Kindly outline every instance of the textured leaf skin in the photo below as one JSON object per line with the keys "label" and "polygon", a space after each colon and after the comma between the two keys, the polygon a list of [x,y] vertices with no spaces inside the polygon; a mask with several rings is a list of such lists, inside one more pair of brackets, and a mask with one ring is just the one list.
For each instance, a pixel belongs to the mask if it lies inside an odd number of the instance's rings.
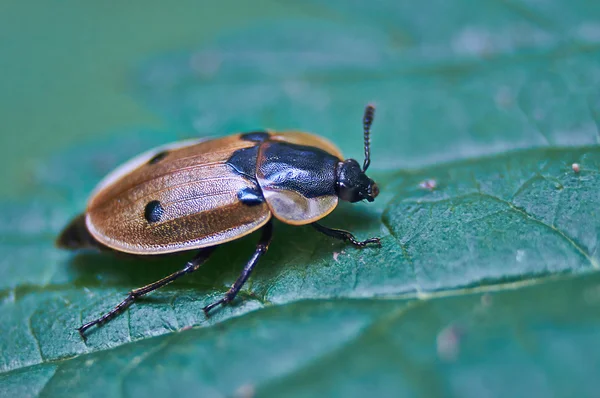
{"label": "textured leaf skin", "polygon": [[[8,129],[21,130],[17,113],[30,103],[36,120],[48,120],[40,130],[30,121],[21,137],[32,150],[3,136],[0,144],[9,149],[0,161],[10,172],[1,189],[0,226],[0,396],[126,396],[366,396],[595,396],[600,387],[597,375],[600,364],[600,145],[600,37],[597,22],[600,10],[584,0],[568,2],[494,1],[438,1],[426,5],[411,1],[347,2],[341,1],[267,4],[259,17],[233,1],[201,14],[191,1],[174,14],[190,29],[177,38],[173,25],[144,22],[165,17],[153,6],[128,12],[125,25],[104,15],[89,23],[107,27],[97,42],[84,40],[91,31],[79,26],[82,43],[98,53],[87,58],[75,50],[83,45],[71,38],[76,24],[53,31],[41,19],[36,29],[50,29],[46,41],[74,50],[73,71],[62,65],[51,71],[63,81],[61,95],[17,85],[27,77],[34,88],[41,64],[15,49],[36,45],[31,36],[19,36],[7,51],[9,69],[1,79],[0,99]],[[62,226],[83,208],[93,186],[118,163],[150,147],[178,139],[265,128],[300,128],[322,134],[338,144],[346,155],[361,158],[360,118],[363,106],[372,100],[379,106],[373,130],[372,173],[383,191],[373,204],[342,205],[323,223],[352,230],[360,237],[382,236],[383,249],[357,250],[319,235],[310,228],[277,224],[274,243],[236,302],[206,319],[200,308],[219,297],[237,276],[258,238],[254,235],[226,245],[197,273],[160,290],[82,341],[74,328],[113,307],[128,291],[179,269],[190,255],[146,260],[92,253],[72,254],[56,250],[51,243]],[[87,64],[117,66],[122,79],[103,74],[85,95],[70,92]],[[97,107],[125,105],[136,100],[166,122],[153,126],[146,112],[85,113],[87,95]],[[12,32],[20,28],[14,16],[26,11],[15,4],[0,13],[0,28]],[[63,19],[77,21],[89,10],[64,3]],[[224,24],[213,18],[234,6],[239,8]],[[137,26],[141,34],[124,41],[124,26]],[[108,42],[117,48],[110,63],[102,57]],[[85,131],[69,129],[80,117],[92,127]],[[171,52],[183,43],[201,43],[194,49]],[[54,15],[54,9],[40,5],[39,15]],[[12,93],[30,93],[24,103]]]}

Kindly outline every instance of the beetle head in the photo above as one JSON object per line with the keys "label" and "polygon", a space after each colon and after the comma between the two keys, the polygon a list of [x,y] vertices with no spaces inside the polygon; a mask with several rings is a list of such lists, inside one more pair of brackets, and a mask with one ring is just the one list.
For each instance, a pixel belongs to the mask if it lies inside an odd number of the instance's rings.
{"label": "beetle head", "polygon": [[367,177],[365,173],[370,164],[370,128],[374,118],[375,108],[371,105],[367,105],[363,118],[364,136],[364,148],[365,158],[362,169],[357,161],[352,158],[338,164],[336,189],[339,197],[343,200],[354,202],[365,200],[372,202],[379,193],[379,189],[376,183],[371,179]]}
{"label": "beetle head", "polygon": [[365,174],[356,160],[352,159],[348,159],[338,164],[337,171],[337,177],[336,190],[340,199],[351,202],[355,202],[365,200],[372,202],[378,194],[379,190],[377,184]]}

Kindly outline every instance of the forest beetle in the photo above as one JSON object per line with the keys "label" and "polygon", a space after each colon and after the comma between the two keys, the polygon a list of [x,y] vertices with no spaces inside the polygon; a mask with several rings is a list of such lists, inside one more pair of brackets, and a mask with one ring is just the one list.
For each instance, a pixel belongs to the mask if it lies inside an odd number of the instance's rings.
{"label": "forest beetle", "polygon": [[368,105],[365,110],[363,121],[365,158],[362,168],[355,159],[344,160],[339,150],[326,139],[308,133],[260,131],[234,135],[211,140],[176,143],[160,147],[138,156],[119,167],[102,180],[91,195],[85,213],[78,216],[64,229],[57,240],[57,246],[68,249],[98,248],[144,256],[164,254],[197,249],[197,254],[179,271],[148,285],[134,290],[110,312],[77,328],[81,335],[92,326],[103,324],[133,303],[136,299],[198,269],[207,259],[217,245],[234,240],[260,229],[261,236],[254,253],[235,282],[220,300],[204,307],[205,314],[215,307],[233,300],[250,275],[258,260],[267,250],[272,238],[272,216],[287,224],[298,225],[310,224],[319,231],[331,237],[347,241],[358,247],[381,243],[378,237],[359,242],[350,232],[326,227],[316,222],[334,210],[340,199],[352,202],[365,200],[372,202],[379,193],[376,183],[364,174],[370,165],[370,127],[374,117],[374,107]]}

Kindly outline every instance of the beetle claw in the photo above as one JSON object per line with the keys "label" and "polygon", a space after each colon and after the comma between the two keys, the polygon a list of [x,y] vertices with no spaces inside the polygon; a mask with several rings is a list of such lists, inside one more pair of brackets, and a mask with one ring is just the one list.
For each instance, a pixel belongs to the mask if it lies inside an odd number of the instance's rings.
{"label": "beetle claw", "polygon": [[224,304],[228,301],[224,299],[221,299],[217,301],[204,307],[203,310],[207,319],[209,316],[209,312],[216,307],[221,304]]}
{"label": "beetle claw", "polygon": [[352,241],[353,244],[361,248],[367,247],[368,245],[373,244],[380,248],[382,246],[380,238],[374,237],[375,238],[370,238],[366,240],[362,241]]}
{"label": "beetle claw", "polygon": [[77,328],[74,330],[77,330],[81,338],[84,342],[84,343],[87,342],[87,338],[84,333],[85,331],[85,330],[82,325],[82,327]]}

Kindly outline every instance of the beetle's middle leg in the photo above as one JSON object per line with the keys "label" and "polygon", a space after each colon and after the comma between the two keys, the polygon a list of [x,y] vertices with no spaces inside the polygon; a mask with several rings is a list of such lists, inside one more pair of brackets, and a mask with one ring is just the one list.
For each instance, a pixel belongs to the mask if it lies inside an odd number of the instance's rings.
{"label": "beetle's middle leg", "polygon": [[236,296],[249,277],[253,269],[262,255],[266,253],[271,242],[273,229],[272,220],[271,220],[261,228],[262,234],[255,251],[253,255],[244,268],[241,274],[230,288],[221,299],[211,304],[204,307],[203,310],[206,315],[215,307],[221,304],[225,304],[231,302]]}
{"label": "beetle's middle leg", "polygon": [[339,229],[329,228],[315,222],[311,224],[315,229],[324,234],[331,237],[345,241],[349,242],[357,247],[364,247],[369,244],[373,244],[377,245],[381,248],[380,238],[375,237],[362,241],[357,240],[355,236],[351,233],[347,231]]}
{"label": "beetle's middle leg", "polygon": [[111,311],[96,319],[83,325],[77,329],[82,337],[85,339],[84,335],[85,331],[95,325],[102,325],[117,315],[128,307],[137,299],[172,282],[182,276],[195,271],[205,262],[212,253],[216,247],[207,247],[200,250],[193,259],[188,262],[184,268],[160,280],[137,289],[132,290],[127,297],[112,310]]}

